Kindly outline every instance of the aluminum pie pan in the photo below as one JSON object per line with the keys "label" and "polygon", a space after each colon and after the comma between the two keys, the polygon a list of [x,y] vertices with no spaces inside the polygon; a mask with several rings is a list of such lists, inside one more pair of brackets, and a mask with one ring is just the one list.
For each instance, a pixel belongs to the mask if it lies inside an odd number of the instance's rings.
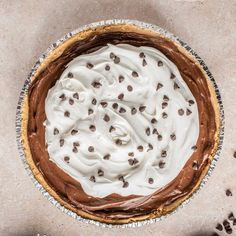
{"label": "aluminum pie pan", "polygon": [[[224,133],[224,111],[221,96],[217,85],[214,78],[205,63],[191,47],[179,38],[168,31],[158,26],[140,21],[127,19],[114,19],[112,20],[100,21],[83,26],[67,34],[52,44],[50,46],[39,58],[31,70],[26,80],[20,93],[19,99],[16,111],[16,137],[20,159],[22,160],[25,169],[36,187],[49,201],[63,212],[81,222],[92,224],[102,227],[111,228],[124,228],[139,227],[160,221],[173,214],[190,202],[199,191],[207,182],[213,171],[219,158],[223,143]],[[45,58],[57,47],[63,43],[68,39],[81,32],[86,30],[104,26],[115,25],[121,25],[119,24],[132,25],[137,26],[137,27],[150,30],[158,33],[174,42],[183,48],[194,57],[206,74],[208,79],[211,83],[215,91],[216,96],[219,108],[220,126],[218,139],[219,141],[216,152],[207,172],[205,176],[198,187],[191,196],[186,199],[171,212],[159,217],[125,224],[117,224],[101,223],[101,222],[84,218],[60,204],[55,198],[50,195],[35,177],[27,161],[24,150],[24,146],[22,142],[22,118],[24,98],[28,95],[28,91],[32,82],[32,78],[41,64],[43,63]]]}

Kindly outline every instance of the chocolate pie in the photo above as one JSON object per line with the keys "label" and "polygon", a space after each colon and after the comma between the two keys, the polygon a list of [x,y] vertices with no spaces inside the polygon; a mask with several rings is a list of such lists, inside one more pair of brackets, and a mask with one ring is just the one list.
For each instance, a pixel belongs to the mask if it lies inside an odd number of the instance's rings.
{"label": "chocolate pie", "polygon": [[217,148],[219,132],[219,111],[214,90],[206,75],[194,57],[176,43],[156,32],[128,24],[118,24],[97,27],[80,32],[69,38],[53,50],[44,60],[35,73],[24,103],[23,118],[23,141],[27,160],[36,178],[51,195],[64,206],[83,217],[107,223],[120,224],[159,217],[172,211],[195,191],[208,170]]}

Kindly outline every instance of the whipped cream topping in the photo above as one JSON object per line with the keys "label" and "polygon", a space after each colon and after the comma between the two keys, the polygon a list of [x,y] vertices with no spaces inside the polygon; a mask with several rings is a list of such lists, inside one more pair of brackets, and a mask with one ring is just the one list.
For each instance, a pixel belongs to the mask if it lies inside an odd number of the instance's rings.
{"label": "whipped cream topping", "polygon": [[126,44],[112,45],[108,45],[92,53],[79,56],[70,62],[60,78],[49,91],[45,103],[46,119],[44,123],[45,127],[45,137],[50,160],[69,175],[79,181],[84,191],[89,195],[96,197],[104,197],[113,193],[119,194],[123,196],[132,195],[149,195],[171,182],[179,173],[196,148],[196,144],[199,134],[199,121],[197,105],[193,95],[179,73],[178,68],[157,49],[149,47],[137,47]]}

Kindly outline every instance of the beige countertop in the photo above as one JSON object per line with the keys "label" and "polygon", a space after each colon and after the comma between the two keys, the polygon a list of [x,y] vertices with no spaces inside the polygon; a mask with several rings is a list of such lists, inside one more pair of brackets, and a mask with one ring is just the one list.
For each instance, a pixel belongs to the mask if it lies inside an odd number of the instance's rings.
{"label": "beige countertop", "polygon": [[[233,158],[233,153],[236,148],[236,104],[235,100],[236,88],[236,0],[202,0],[198,1],[184,0],[99,0],[0,0],[0,7],[0,105],[1,109],[0,118],[0,197],[1,201],[0,220],[0,235],[34,235],[38,233],[56,236],[65,235],[124,235],[195,236],[211,235],[217,223],[223,221],[232,210],[236,216],[236,158]],[[175,214],[160,222],[139,228],[121,229],[107,229],[79,222],[63,213],[45,199],[35,187],[27,175],[19,158],[15,140],[15,112],[19,93],[31,68],[40,54],[53,42],[68,32],[84,24],[110,18],[125,18],[136,19],[156,24],[168,30],[177,35],[185,41],[203,58],[213,74],[221,92],[224,105],[226,121],[224,144],[220,159],[211,177],[208,182],[189,204]],[[233,197],[226,197],[225,191],[229,187],[233,193]],[[232,234],[236,236],[236,225]]]}

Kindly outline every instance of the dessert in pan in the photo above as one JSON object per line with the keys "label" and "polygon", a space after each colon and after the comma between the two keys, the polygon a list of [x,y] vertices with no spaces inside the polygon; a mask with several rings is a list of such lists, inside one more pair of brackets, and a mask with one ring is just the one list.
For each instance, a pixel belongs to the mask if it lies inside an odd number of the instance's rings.
{"label": "dessert in pan", "polygon": [[52,196],[63,205],[83,217],[107,223],[120,224],[159,217],[172,211],[193,193],[207,172],[216,151],[219,139],[219,111],[215,92],[205,73],[195,59],[176,43],[156,32],[128,24],[116,24],[118,25],[101,26],[77,33],[53,50],[39,67],[33,77],[25,102],[23,113],[23,126],[25,130],[22,135],[25,145],[26,158],[35,177]]}

